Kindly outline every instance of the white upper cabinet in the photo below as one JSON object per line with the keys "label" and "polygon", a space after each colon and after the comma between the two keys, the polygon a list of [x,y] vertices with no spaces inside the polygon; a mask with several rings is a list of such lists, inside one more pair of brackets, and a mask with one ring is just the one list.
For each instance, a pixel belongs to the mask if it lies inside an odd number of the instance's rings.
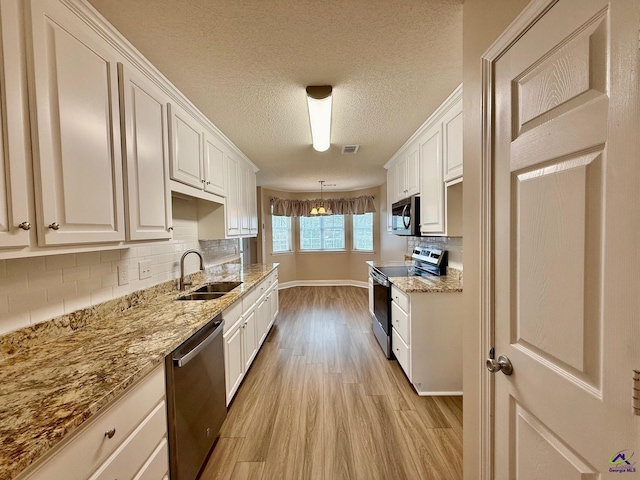
{"label": "white upper cabinet", "polygon": [[442,122],[443,144],[444,170],[444,181],[447,182],[460,178],[463,174],[463,121],[462,100],[455,103],[443,118]]}
{"label": "white upper cabinet", "polygon": [[27,166],[29,151],[25,129],[25,125],[28,121],[28,115],[25,110],[26,102],[26,86],[22,68],[23,46],[21,42],[21,20],[16,3],[2,0],[0,4],[0,131],[0,152],[5,168],[0,169],[0,247],[24,247],[30,244],[29,232],[35,220],[29,210],[29,188],[30,178],[27,172]]}
{"label": "white upper cabinet", "polygon": [[420,230],[422,234],[445,234],[444,209],[444,186],[442,172],[442,146],[440,125],[437,124],[422,135],[419,141],[420,154],[422,171],[422,182],[420,204]]}
{"label": "white upper cabinet", "polygon": [[419,148],[417,140],[413,142],[403,149],[395,162],[388,168],[387,179],[388,190],[392,195],[390,198],[392,203],[420,193],[420,169]]}
{"label": "white upper cabinet", "polygon": [[117,54],[97,33],[60,3],[47,0],[32,0],[27,4],[30,8],[29,63],[36,206],[39,245],[79,244],[97,242],[117,242],[125,239],[117,73]]}
{"label": "white upper cabinet", "polygon": [[[448,186],[461,182],[463,167],[463,138],[462,85],[460,85],[433,113],[392,158],[385,166],[387,169],[388,209],[392,208],[390,203],[420,193],[420,231],[422,235],[461,235],[461,201],[456,200],[456,208],[448,209]],[[450,232],[446,229],[450,217],[455,228]],[[391,214],[388,213],[389,224],[386,230],[391,231]],[[456,188],[454,193],[458,193],[461,188]]]}
{"label": "white upper cabinet", "polygon": [[160,90],[141,74],[119,63],[123,143],[126,209],[127,215],[127,240],[140,240],[165,239],[171,238],[171,207],[168,166],[167,121],[166,98]]}
{"label": "white upper cabinet", "polygon": [[204,165],[205,191],[221,196],[226,196],[226,176],[224,156],[224,147],[216,137],[206,132],[204,147]]}
{"label": "white upper cabinet", "polygon": [[227,193],[227,177],[224,158],[226,148],[223,142],[208,130],[195,116],[174,104],[169,104],[171,130],[170,134],[171,142],[171,175],[172,179],[204,191],[224,198]]}
{"label": "white upper cabinet", "polygon": [[171,159],[171,178],[175,180],[200,189],[204,188],[203,153],[203,144],[204,130],[202,126],[191,114],[174,104],[169,104],[170,117]]}
{"label": "white upper cabinet", "polygon": [[226,233],[227,237],[239,236],[241,225],[241,189],[244,184],[244,180],[243,172],[241,168],[240,161],[232,155],[228,154],[225,159],[226,170],[227,174],[227,196],[225,205],[226,227]]}
{"label": "white upper cabinet", "polygon": [[241,236],[253,236],[257,234],[257,216],[256,177],[255,172],[247,165],[243,164],[241,168],[242,172],[242,184],[240,189],[241,201]]}
{"label": "white upper cabinet", "polygon": [[420,193],[420,172],[419,149],[417,142],[412,144],[398,162],[396,169],[396,179],[397,183],[396,192],[396,201],[415,195]]}

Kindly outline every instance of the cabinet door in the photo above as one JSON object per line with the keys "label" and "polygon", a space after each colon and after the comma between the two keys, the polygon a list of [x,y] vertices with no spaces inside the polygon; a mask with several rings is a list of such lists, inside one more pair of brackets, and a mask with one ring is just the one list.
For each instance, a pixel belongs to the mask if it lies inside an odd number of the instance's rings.
{"label": "cabinet door", "polygon": [[224,155],[224,148],[220,141],[211,134],[206,133],[204,147],[204,163],[205,191],[221,196],[226,196],[226,177]]}
{"label": "cabinet door", "polygon": [[125,240],[117,72],[117,56],[114,50],[94,31],[61,3],[48,0],[30,0],[30,73],[32,85],[31,93],[36,207],[38,211],[38,240],[41,245],[118,241]]}
{"label": "cabinet door", "polygon": [[256,175],[254,171],[249,168],[248,171],[248,179],[247,183],[248,193],[248,203],[249,227],[249,234],[252,236],[256,236],[258,232],[257,196]]}
{"label": "cabinet door", "polygon": [[445,229],[444,220],[444,185],[442,175],[442,159],[441,136],[439,126],[436,126],[425,133],[420,139],[421,182],[422,182],[420,202],[421,208],[420,215],[421,233],[426,234],[439,234],[444,233]]}
{"label": "cabinet door", "polygon": [[396,168],[396,185],[395,192],[396,194],[394,202],[401,200],[407,197],[406,192],[407,192],[406,183],[406,170],[407,158],[403,154],[403,158],[397,163]]}
{"label": "cabinet door", "polygon": [[168,157],[166,107],[165,96],[150,81],[131,69],[119,64],[121,99],[123,142],[126,208],[127,216],[127,240],[139,240],[170,239],[171,205],[168,172]]}
{"label": "cabinet door", "polygon": [[245,315],[243,323],[243,345],[244,349],[243,352],[244,358],[245,372],[247,371],[253,361],[257,352],[257,348],[258,344],[257,339],[257,334],[256,309],[253,309],[248,312]]}
{"label": "cabinet door", "polygon": [[176,105],[169,104],[171,152],[171,179],[202,189],[205,181],[202,170],[203,158],[203,128],[193,116]]}
{"label": "cabinet door", "polygon": [[227,227],[227,236],[231,237],[240,235],[240,214],[239,203],[241,189],[240,187],[242,178],[238,159],[228,154],[225,160],[227,172],[227,196],[225,204],[225,212]]}
{"label": "cabinet door", "polygon": [[271,325],[275,320],[279,312],[279,293],[277,281],[276,282],[272,288],[273,288],[272,292],[270,296],[270,320],[269,324]]}
{"label": "cabinet door", "polygon": [[257,335],[259,338],[258,345],[262,344],[266,338],[271,318],[270,303],[271,302],[270,293],[268,293],[259,300],[256,311],[257,319]]}
{"label": "cabinet door", "polygon": [[241,235],[246,236],[251,235],[251,221],[249,207],[250,203],[251,187],[251,180],[250,175],[254,173],[243,163],[240,163],[241,167],[240,213],[241,215]]}
{"label": "cabinet door", "polygon": [[443,142],[444,172],[444,180],[449,181],[463,176],[463,130],[462,99],[460,99],[443,118],[442,122]]}
{"label": "cabinet door", "polygon": [[387,174],[387,231],[390,232],[392,231],[392,205],[396,200],[396,195],[397,181],[396,177],[397,173],[397,169],[395,164],[388,169]]}
{"label": "cabinet door", "polygon": [[17,247],[28,246],[30,242],[28,230],[35,221],[30,214],[28,207],[29,203],[28,199],[30,179],[27,174],[28,148],[25,128],[27,121],[25,80],[21,69],[23,51],[21,47],[21,31],[20,26],[21,18],[15,2],[1,2],[0,7],[0,123],[0,155],[6,168],[0,168],[0,247]]}
{"label": "cabinet door", "polygon": [[420,190],[420,175],[419,152],[418,144],[417,143],[410,148],[407,157],[405,169],[405,189],[404,196],[407,197],[413,195],[419,194]]}
{"label": "cabinet door", "polygon": [[226,396],[228,406],[241,382],[245,372],[245,364],[242,351],[243,345],[243,324],[239,323],[234,329],[228,331],[224,336],[225,370]]}

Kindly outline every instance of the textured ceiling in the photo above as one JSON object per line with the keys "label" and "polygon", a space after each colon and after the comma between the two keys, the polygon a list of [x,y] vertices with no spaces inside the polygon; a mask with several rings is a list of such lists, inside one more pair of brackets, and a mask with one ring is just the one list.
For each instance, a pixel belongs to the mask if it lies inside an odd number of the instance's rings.
{"label": "textured ceiling", "polygon": [[[462,80],[462,5],[460,0],[138,0],[88,0],[105,17],[259,167],[258,184],[269,188],[296,191],[318,190],[318,179],[337,186],[326,190],[350,190],[383,184],[387,175],[383,165]],[[320,154],[312,149],[305,95],[305,86],[330,83],[334,88],[331,149]],[[341,147],[346,144],[360,144],[360,151],[354,155],[341,155]]]}

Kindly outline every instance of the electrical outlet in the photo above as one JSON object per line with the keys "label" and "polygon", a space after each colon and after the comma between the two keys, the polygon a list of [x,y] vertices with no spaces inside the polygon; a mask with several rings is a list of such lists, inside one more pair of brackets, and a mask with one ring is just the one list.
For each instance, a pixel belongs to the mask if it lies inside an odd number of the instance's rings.
{"label": "electrical outlet", "polygon": [[150,278],[151,276],[151,261],[147,260],[149,261],[142,261],[138,263],[139,267],[139,278],[142,279]]}
{"label": "electrical outlet", "polygon": [[123,266],[121,265],[117,267],[118,281],[118,285],[120,286],[124,285],[129,284],[129,275],[128,266]]}

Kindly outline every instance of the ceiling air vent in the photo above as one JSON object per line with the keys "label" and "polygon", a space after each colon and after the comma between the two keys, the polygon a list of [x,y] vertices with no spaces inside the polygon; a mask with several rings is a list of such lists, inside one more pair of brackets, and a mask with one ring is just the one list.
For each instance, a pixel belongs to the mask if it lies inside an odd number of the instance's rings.
{"label": "ceiling air vent", "polygon": [[342,154],[355,154],[358,152],[359,146],[360,145],[344,145],[342,148]]}

